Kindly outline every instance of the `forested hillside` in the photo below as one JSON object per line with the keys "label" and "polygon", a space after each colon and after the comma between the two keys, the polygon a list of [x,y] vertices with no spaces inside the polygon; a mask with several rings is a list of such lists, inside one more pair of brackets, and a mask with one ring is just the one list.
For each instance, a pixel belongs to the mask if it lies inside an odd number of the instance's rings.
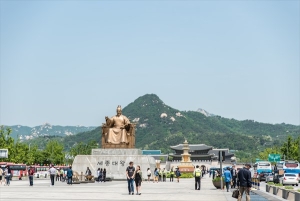
{"label": "forested hillside", "polygon": [[[275,124],[277,125],[256,122],[252,120],[239,121],[234,119],[229,119],[218,116],[207,117],[199,112],[193,111],[180,111],[165,104],[157,95],[151,94],[147,94],[138,98],[123,109],[123,114],[129,118],[131,122],[136,123],[136,147],[142,149],[160,149],[166,153],[170,151],[169,146],[181,143],[186,139],[191,143],[204,143],[219,148],[228,148],[232,150],[238,150],[246,152],[251,152],[254,150],[258,150],[265,146],[270,146],[274,144],[280,145],[286,139],[287,135],[296,136],[300,136],[300,126],[284,124]],[[65,137],[65,142],[71,147],[73,143],[80,142],[89,142],[91,139],[100,142],[101,129],[99,127],[94,130],[77,134],[77,135]]]}

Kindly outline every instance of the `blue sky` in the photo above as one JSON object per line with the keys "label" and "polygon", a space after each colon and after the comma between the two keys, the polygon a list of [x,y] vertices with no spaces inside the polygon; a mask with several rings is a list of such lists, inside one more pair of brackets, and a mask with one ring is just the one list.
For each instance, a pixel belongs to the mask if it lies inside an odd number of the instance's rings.
{"label": "blue sky", "polygon": [[250,119],[267,123],[285,123],[300,125],[299,24],[299,1],[70,1],[2,1],[0,5],[0,79],[0,124],[36,126],[46,122],[56,125],[73,125],[98,126],[104,122],[104,116],[114,116],[117,105],[124,107],[139,97],[151,93],[158,95],[167,105],[180,110],[195,110],[202,108],[213,114],[240,120]]}

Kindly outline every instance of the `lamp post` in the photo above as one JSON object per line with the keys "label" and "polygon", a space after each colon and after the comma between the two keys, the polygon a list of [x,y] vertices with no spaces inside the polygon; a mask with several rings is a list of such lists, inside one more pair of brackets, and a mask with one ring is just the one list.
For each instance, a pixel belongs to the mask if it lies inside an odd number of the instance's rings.
{"label": "lamp post", "polygon": [[288,130],[286,131],[287,135],[287,160],[289,160],[289,156],[288,158],[289,154],[288,156],[289,148],[289,139],[288,135],[289,131]]}
{"label": "lamp post", "polygon": [[29,143],[29,153],[30,151],[30,147],[31,143]]}

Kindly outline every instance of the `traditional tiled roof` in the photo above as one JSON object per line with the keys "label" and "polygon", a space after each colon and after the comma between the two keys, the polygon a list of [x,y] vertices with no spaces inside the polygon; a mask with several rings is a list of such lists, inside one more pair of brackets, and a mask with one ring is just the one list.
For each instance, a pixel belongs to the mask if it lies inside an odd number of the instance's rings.
{"label": "traditional tiled roof", "polygon": [[[197,157],[211,157],[214,155],[212,154],[205,154],[201,155],[193,155],[189,156],[192,158]],[[177,157],[181,157],[181,155],[171,154],[168,156]]]}
{"label": "traditional tiled roof", "polygon": [[[210,150],[214,147],[211,146],[208,146],[204,144],[189,144],[189,147],[190,151],[203,150]],[[183,148],[183,144],[181,144],[174,146],[170,146],[171,149],[176,150],[182,150]]]}

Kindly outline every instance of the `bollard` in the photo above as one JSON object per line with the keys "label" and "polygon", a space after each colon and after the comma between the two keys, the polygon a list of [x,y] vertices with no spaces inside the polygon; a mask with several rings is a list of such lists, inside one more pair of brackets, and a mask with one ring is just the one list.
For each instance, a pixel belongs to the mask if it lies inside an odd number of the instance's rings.
{"label": "bollard", "polygon": [[80,181],[83,181],[83,172],[81,172]]}
{"label": "bollard", "polygon": [[257,188],[257,190],[260,190],[260,179],[258,179]]}

